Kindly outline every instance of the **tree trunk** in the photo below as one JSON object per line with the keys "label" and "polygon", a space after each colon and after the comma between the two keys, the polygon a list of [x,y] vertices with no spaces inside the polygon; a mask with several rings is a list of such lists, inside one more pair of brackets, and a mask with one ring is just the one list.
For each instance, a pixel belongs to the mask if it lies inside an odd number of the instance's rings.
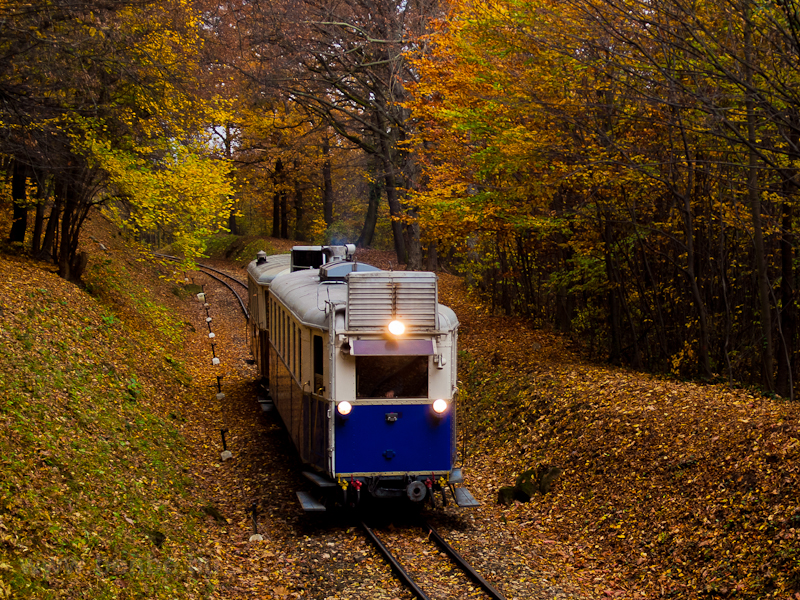
{"label": "tree trunk", "polygon": [[429,244],[427,248],[426,265],[426,269],[429,271],[435,272],[439,270],[438,251],[438,244],[434,241]]}
{"label": "tree trunk", "polygon": [[44,214],[45,204],[50,194],[50,180],[45,176],[37,171],[37,201],[35,214],[34,229],[32,237],[32,254],[35,256],[39,255],[41,248],[41,241],[42,231],[44,224]]}
{"label": "tree trunk", "polygon": [[794,351],[797,326],[797,313],[795,305],[795,281],[793,265],[794,259],[793,247],[791,242],[792,220],[792,206],[785,201],[782,205],[782,224],[783,234],[780,240],[781,260],[781,297],[780,330],[782,342],[776,381],[776,389],[780,395],[793,400]]}
{"label": "tree trunk", "polygon": [[379,183],[375,181],[370,181],[369,186],[369,202],[364,225],[360,235],[356,243],[357,247],[369,247],[372,243],[378,216],[378,211],[381,194],[381,188]]}
{"label": "tree trunk", "polygon": [[273,208],[272,231],[272,237],[279,238],[280,236],[281,220],[281,187],[283,179],[282,174],[283,167],[281,159],[279,157],[276,162],[273,180],[274,180]]}
{"label": "tree trunk", "polygon": [[[397,190],[395,168],[389,143],[384,135],[378,135],[381,151],[380,156],[383,166],[387,200],[389,206],[395,250],[399,264],[405,264],[407,259],[402,220],[403,212]],[[385,131],[386,127],[384,117],[378,111],[376,115],[379,131]]]}
{"label": "tree trunk", "polygon": [[48,257],[55,260],[57,254],[55,244],[57,229],[59,222],[65,193],[66,183],[57,180],[54,192],[54,203],[51,209],[46,228],[44,237],[39,255],[41,259]]}
{"label": "tree trunk", "polygon": [[15,159],[14,164],[12,178],[12,190],[13,211],[12,224],[9,235],[9,242],[15,243],[24,243],[25,237],[27,231],[28,211],[26,204],[26,191],[27,167]]}
{"label": "tree trunk", "polygon": [[91,206],[84,194],[87,193],[80,183],[71,182],[65,186],[66,194],[64,203],[63,216],[61,222],[61,234],[59,246],[58,261],[59,275],[68,281],[79,282],[88,262],[88,255],[84,252],[78,252],[81,230]]}
{"label": "tree trunk", "polygon": [[[770,287],[768,276],[766,253],[764,242],[761,209],[761,200],[758,179],[759,166],[757,153],[755,149],[757,144],[755,102],[748,90],[745,102],[747,126],[748,150],[747,189],[753,227],[754,257],[756,262],[759,309],[762,337],[762,362],[764,383],[769,391],[774,391],[774,352],[772,334],[772,321],[769,295]],[[749,6],[745,16],[744,47],[744,72],[748,89],[752,89],[753,70],[752,63],[752,24]]]}
{"label": "tree trunk", "polygon": [[297,180],[294,181],[295,190],[294,206],[295,212],[295,222],[293,240],[300,241],[307,239],[306,230],[307,225],[304,216],[304,202],[302,190]]}
{"label": "tree trunk", "polygon": [[228,223],[228,228],[231,234],[235,235],[239,235],[239,229],[238,224],[236,218],[236,209],[233,205],[229,214]]}
{"label": "tree trunk", "polygon": [[418,217],[416,209],[406,209],[405,214],[411,220],[405,224],[404,233],[404,240],[407,256],[407,270],[422,270],[422,248],[420,238],[420,227],[417,218]]}
{"label": "tree trunk", "polygon": [[322,170],[323,180],[323,216],[326,227],[330,227],[333,222],[333,191],[331,167],[330,152],[330,147],[328,139],[326,135],[323,140],[322,151],[324,158]]}
{"label": "tree trunk", "polygon": [[[233,158],[232,145],[232,128],[230,123],[226,123],[225,128],[224,149],[225,156],[230,162]],[[231,234],[235,235],[239,235],[239,227],[236,218],[236,207],[234,202],[231,207],[228,219],[228,228]]]}
{"label": "tree trunk", "polygon": [[616,283],[617,278],[614,272],[613,258],[611,253],[612,243],[612,236],[611,225],[606,221],[603,226],[603,234],[606,275],[609,287],[607,296],[608,306],[608,314],[610,333],[610,350],[609,361],[614,364],[620,364],[622,352],[621,343],[621,312]]}
{"label": "tree trunk", "polygon": [[288,198],[288,194],[286,191],[282,191],[280,195],[280,237],[283,239],[289,239],[289,217]]}
{"label": "tree trunk", "polygon": [[38,255],[41,250],[41,239],[44,222],[44,200],[42,199],[36,205],[34,228],[32,236],[31,251],[34,256]]}
{"label": "tree trunk", "polygon": [[389,161],[384,161],[384,178],[388,203],[392,220],[391,224],[392,228],[395,250],[399,264],[406,264],[406,251],[403,232],[403,228],[401,220],[402,216],[402,209],[398,197],[393,169]]}
{"label": "tree trunk", "polygon": [[694,240],[695,232],[691,206],[688,196],[684,195],[684,204],[682,213],[686,230],[686,243],[687,257],[686,274],[689,282],[693,300],[697,310],[700,329],[698,344],[699,348],[699,365],[705,377],[709,379],[713,377],[710,363],[709,350],[709,337],[707,311],[700,289],[695,269],[695,261],[696,261]]}
{"label": "tree trunk", "polygon": [[70,281],[71,254],[70,249],[70,241],[71,237],[70,233],[72,220],[75,216],[75,207],[74,190],[72,185],[68,184],[66,185],[63,214],[61,222],[61,231],[58,255],[58,274],[63,278]]}

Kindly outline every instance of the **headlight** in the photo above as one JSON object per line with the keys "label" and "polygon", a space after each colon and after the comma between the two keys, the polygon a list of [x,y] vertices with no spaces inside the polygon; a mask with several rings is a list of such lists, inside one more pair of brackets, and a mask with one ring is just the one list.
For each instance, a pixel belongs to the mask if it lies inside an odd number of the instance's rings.
{"label": "headlight", "polygon": [[436,399],[433,404],[433,408],[434,412],[440,415],[444,413],[448,409],[448,405],[447,401],[443,399]]}
{"label": "headlight", "polygon": [[349,415],[352,409],[352,404],[346,401],[342,401],[337,404],[337,410],[341,416],[345,416]]}
{"label": "headlight", "polygon": [[393,320],[388,324],[388,329],[391,334],[395,336],[399,336],[403,334],[405,330],[405,325],[401,321],[397,320]]}

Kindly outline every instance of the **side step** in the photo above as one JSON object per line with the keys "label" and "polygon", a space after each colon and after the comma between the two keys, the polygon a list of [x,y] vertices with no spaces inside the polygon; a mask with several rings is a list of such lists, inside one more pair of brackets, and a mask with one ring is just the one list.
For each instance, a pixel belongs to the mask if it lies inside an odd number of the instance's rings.
{"label": "side step", "polygon": [[480,506],[479,503],[469,491],[468,489],[461,487],[456,488],[452,488],[456,504],[460,507],[468,508]]}
{"label": "side step", "polygon": [[302,508],[305,512],[322,512],[326,511],[326,507],[313,498],[308,492],[298,491],[296,493]]}
{"label": "side step", "polygon": [[464,480],[461,468],[456,468],[451,471],[449,478],[449,483],[454,484],[461,484]]}
{"label": "side step", "polygon": [[262,411],[267,412],[272,411],[274,407],[273,399],[269,396],[265,397],[259,396],[257,399]]}
{"label": "side step", "polygon": [[331,488],[338,487],[336,483],[325,478],[313,472],[307,471],[303,471],[303,475],[318,487],[321,488]]}

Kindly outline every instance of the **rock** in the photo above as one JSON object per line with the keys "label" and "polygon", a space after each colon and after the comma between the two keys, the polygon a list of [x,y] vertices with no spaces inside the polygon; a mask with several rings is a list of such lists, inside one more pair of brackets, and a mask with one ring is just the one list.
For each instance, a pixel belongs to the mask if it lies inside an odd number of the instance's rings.
{"label": "rock", "polygon": [[501,487],[498,493],[498,504],[510,505],[514,502],[515,498],[515,488],[512,486],[505,486]]}
{"label": "rock", "polygon": [[498,493],[498,504],[510,504],[515,500],[522,502],[529,502],[534,495],[538,492],[544,495],[550,491],[554,482],[563,472],[561,468],[552,465],[540,464],[539,466],[525,471],[517,476],[514,486],[505,486],[501,488]]}
{"label": "rock", "polygon": [[222,523],[226,522],[224,517],[218,509],[212,504],[209,504],[202,507],[202,511],[216,520],[217,522]]}
{"label": "rock", "polygon": [[164,543],[166,539],[166,535],[158,530],[154,530],[146,529],[145,532],[146,534],[156,547],[161,548]]}
{"label": "rock", "polygon": [[549,492],[553,483],[563,472],[561,468],[554,466],[550,466],[541,472],[539,483],[539,489],[540,493],[545,494]]}

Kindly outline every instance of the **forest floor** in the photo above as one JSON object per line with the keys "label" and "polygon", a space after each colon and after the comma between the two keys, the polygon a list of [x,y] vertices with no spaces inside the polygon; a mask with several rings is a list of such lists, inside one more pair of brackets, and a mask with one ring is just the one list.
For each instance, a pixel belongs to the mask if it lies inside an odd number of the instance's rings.
{"label": "forest floor", "polygon": [[[84,243],[91,260],[84,291],[59,279],[48,265],[17,257],[0,257],[0,385],[10,392],[0,406],[0,597],[167,597],[363,599],[411,599],[353,524],[344,518],[320,522],[301,513],[294,492],[306,488],[286,434],[273,413],[263,412],[255,399],[262,393],[248,352],[245,322],[229,291],[203,275],[191,273],[189,286],[159,278],[148,261],[98,219]],[[589,362],[565,339],[520,320],[492,314],[452,275],[440,275],[440,301],[454,308],[460,320],[460,405],[467,485],[482,505],[475,510],[439,509],[428,517],[507,598],[800,598],[800,439],[797,405],[746,391],[674,380]],[[481,598],[481,593],[429,567],[418,534],[401,535],[394,543],[435,598]],[[498,503],[498,492],[531,467],[559,473],[548,493],[534,495],[530,502]],[[244,280],[244,255],[213,263]],[[388,267],[389,254],[365,251],[358,259]],[[199,284],[208,292],[208,310],[192,295]],[[222,429],[233,459],[222,461]],[[273,251],[285,250],[291,243],[270,239]],[[261,541],[253,541],[253,505]]]}

